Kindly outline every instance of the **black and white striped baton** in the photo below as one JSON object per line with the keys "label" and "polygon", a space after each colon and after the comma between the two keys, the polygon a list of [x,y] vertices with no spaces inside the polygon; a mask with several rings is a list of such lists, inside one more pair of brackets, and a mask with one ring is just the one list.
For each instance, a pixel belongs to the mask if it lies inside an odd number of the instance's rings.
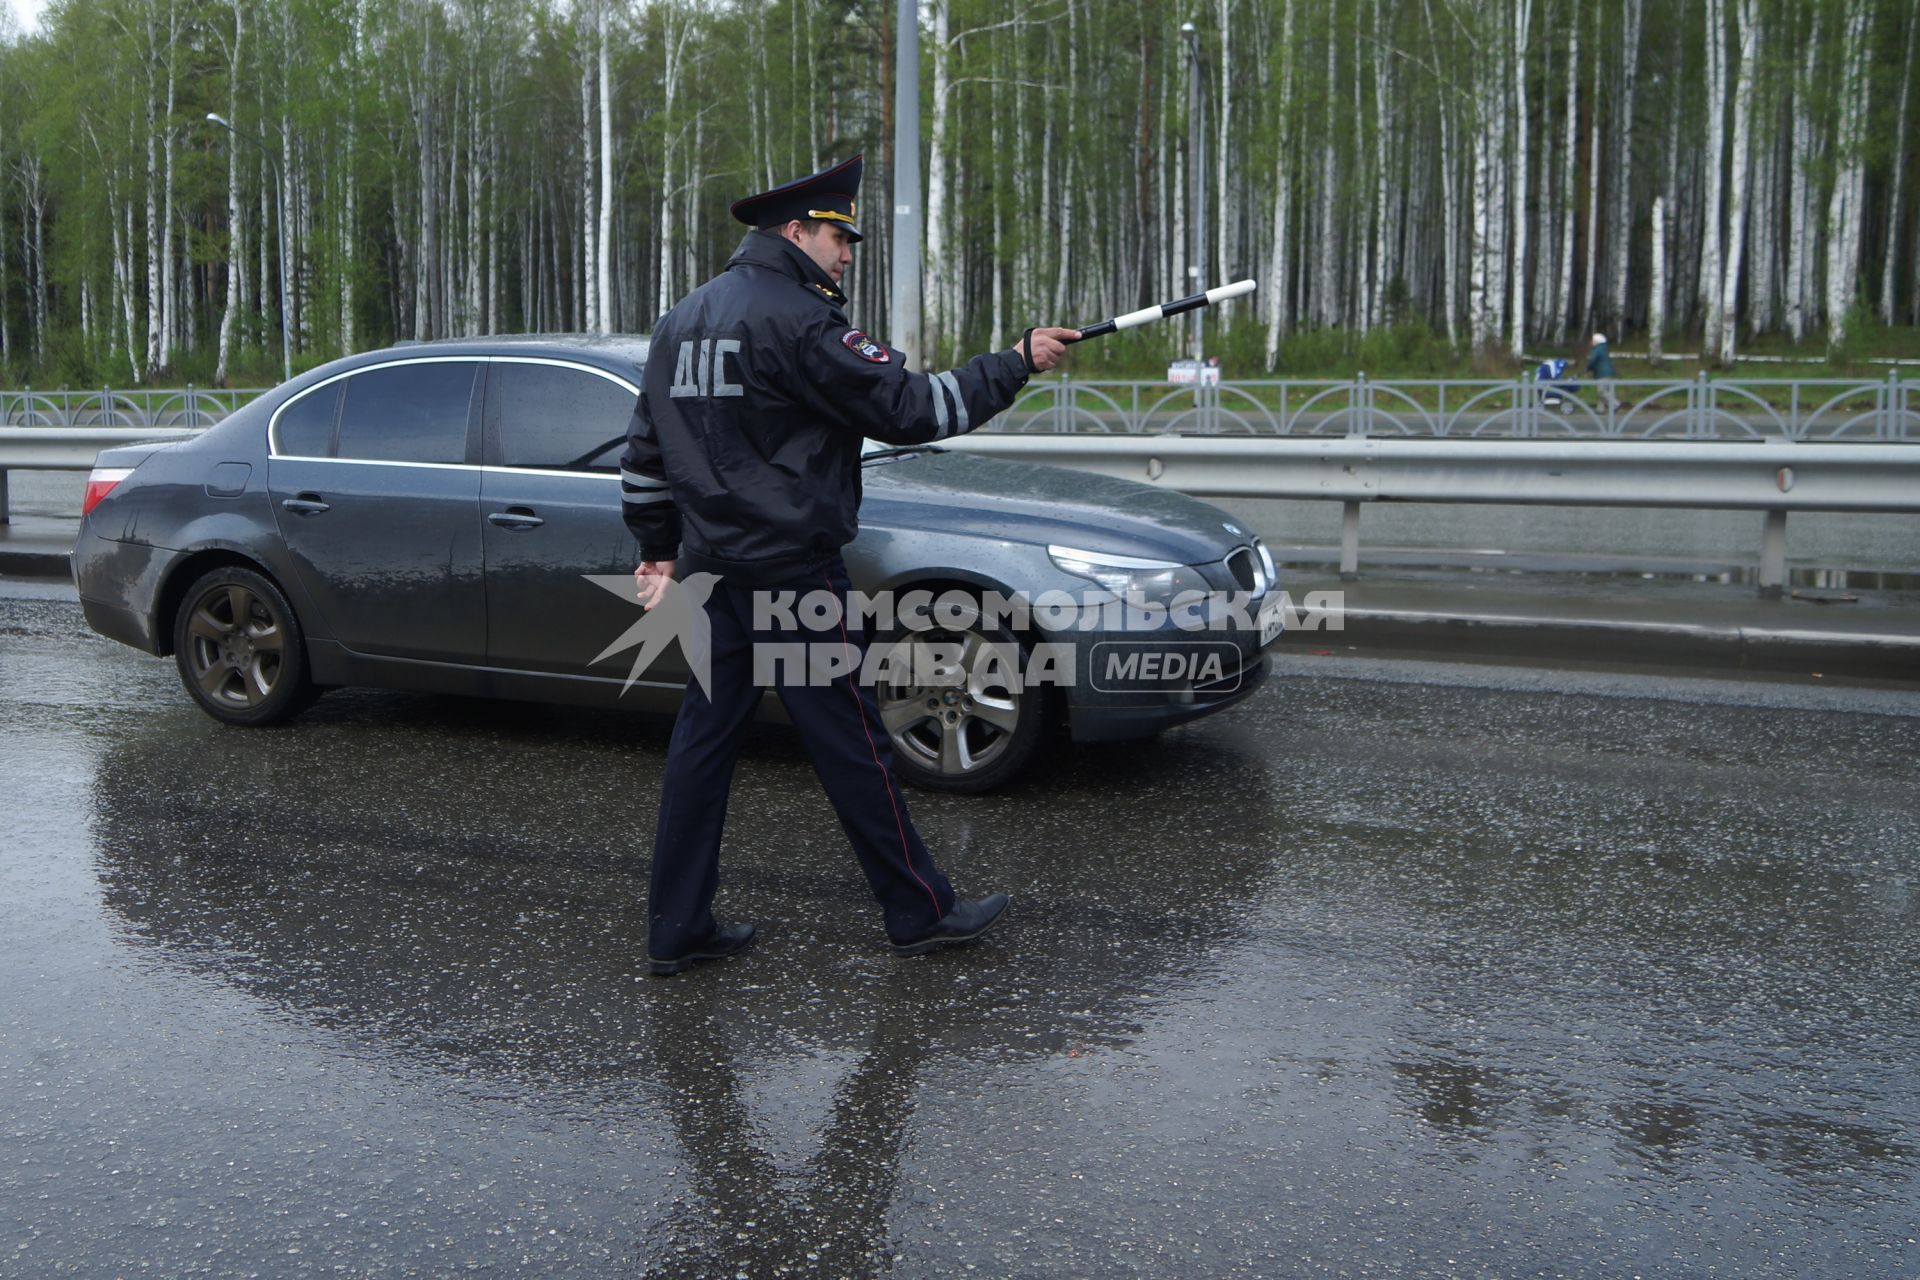
{"label": "black and white striped baton", "polygon": [[1184,313],[1204,306],[1213,305],[1252,293],[1256,287],[1255,280],[1245,279],[1173,301],[1163,303],[1082,327],[1078,341],[1100,336]]}

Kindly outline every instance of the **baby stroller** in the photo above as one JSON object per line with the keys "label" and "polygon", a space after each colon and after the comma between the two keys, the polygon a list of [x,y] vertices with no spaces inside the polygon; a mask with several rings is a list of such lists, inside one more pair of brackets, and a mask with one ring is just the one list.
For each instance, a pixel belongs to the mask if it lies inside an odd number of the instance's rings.
{"label": "baby stroller", "polygon": [[1558,407],[1563,414],[1571,414],[1574,400],[1578,395],[1577,381],[1565,378],[1569,362],[1562,358],[1550,358],[1540,362],[1536,368],[1535,382],[1548,384],[1543,399],[1544,405]]}

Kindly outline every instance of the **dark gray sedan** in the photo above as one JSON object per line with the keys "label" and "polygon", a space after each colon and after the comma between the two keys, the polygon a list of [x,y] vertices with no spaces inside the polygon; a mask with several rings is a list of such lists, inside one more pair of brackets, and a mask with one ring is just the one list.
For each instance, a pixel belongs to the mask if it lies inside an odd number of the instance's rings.
{"label": "dark gray sedan", "polygon": [[[175,657],[186,689],[206,712],[229,724],[266,725],[295,713],[326,688],[355,685],[671,711],[687,679],[682,655],[671,649],[630,684],[627,662],[607,650],[641,615],[627,590],[637,551],[621,517],[617,465],[647,349],[644,338],[545,337],[405,345],[339,360],[290,380],[191,441],[103,450],[91,478],[73,568],[87,619],[98,632],[148,652]],[[875,689],[902,775],[926,787],[981,792],[1021,772],[1051,731],[1082,741],[1136,738],[1234,704],[1262,682],[1285,605],[1267,551],[1233,519],[1209,504],[1144,485],[920,447],[868,451],[860,534],[845,555],[858,592],[977,604],[979,609],[905,610],[876,631],[874,647],[904,657]],[[1008,648],[1065,657],[1066,677],[1030,681],[972,660],[977,651]],[[1204,631],[1172,624],[1168,603],[1202,594],[1235,602]],[[1147,622],[1135,611],[1043,607],[1013,618],[987,601],[1060,601],[1147,604]]]}

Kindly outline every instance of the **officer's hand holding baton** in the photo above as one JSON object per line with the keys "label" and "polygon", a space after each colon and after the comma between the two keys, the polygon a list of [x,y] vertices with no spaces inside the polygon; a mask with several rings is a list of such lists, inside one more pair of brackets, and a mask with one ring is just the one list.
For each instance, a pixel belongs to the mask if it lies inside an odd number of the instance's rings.
{"label": "officer's hand holding baton", "polygon": [[1081,335],[1079,330],[1065,327],[1038,327],[1029,331],[1013,349],[1025,358],[1031,372],[1045,373],[1056,367],[1064,355],[1066,346],[1079,340]]}

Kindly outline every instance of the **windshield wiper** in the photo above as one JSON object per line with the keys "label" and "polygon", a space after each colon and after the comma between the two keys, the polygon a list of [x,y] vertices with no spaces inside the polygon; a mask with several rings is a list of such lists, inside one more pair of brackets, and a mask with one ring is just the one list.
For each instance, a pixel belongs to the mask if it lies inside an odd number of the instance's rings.
{"label": "windshield wiper", "polygon": [[923,453],[943,453],[945,449],[936,445],[923,443],[885,448],[868,452],[862,455],[862,464],[878,459],[891,459]]}

